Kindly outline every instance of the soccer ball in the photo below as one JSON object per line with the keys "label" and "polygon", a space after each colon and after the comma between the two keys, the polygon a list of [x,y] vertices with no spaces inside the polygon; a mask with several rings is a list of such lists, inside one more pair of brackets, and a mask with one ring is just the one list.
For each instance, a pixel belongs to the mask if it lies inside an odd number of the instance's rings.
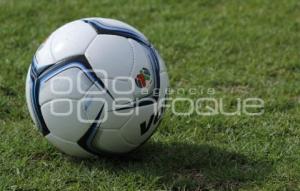
{"label": "soccer ball", "polygon": [[164,112],[168,86],[168,76],[164,62],[158,53],[141,32],[129,25],[117,20],[102,18],[87,18],[68,23],[54,31],[37,50],[27,75],[26,86],[26,98],[31,117],[38,128],[45,138],[61,151],[70,155],[80,157],[90,157],[108,153],[121,154],[129,152],[139,147],[152,135],[162,118]]}

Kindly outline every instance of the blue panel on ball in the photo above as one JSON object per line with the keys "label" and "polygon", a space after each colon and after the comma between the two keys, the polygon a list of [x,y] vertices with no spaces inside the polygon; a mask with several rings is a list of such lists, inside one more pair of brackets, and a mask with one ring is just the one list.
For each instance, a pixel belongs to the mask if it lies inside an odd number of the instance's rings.
{"label": "blue panel on ball", "polygon": [[98,20],[92,19],[85,19],[83,21],[91,25],[95,29],[98,34],[112,34],[120,36],[122,36],[133,39],[144,44],[148,46],[151,46],[149,42],[145,38],[134,31],[126,28],[123,28],[115,26],[109,26]]}
{"label": "blue panel on ball", "polygon": [[32,103],[32,107],[34,112],[35,118],[36,118],[38,123],[38,127],[43,135],[45,136],[50,133],[50,132],[46,125],[41,112],[39,101],[39,93],[41,85],[42,85],[48,80],[59,73],[71,68],[77,68],[81,69],[88,78],[96,84],[102,88],[105,89],[106,93],[113,99],[114,99],[110,92],[108,90],[105,86],[101,79],[99,79],[92,69],[88,62],[84,56],[75,56],[77,57],[73,57],[66,59],[51,66],[45,70],[38,74],[36,68],[37,64],[35,58],[33,60],[31,67],[31,71],[32,89],[30,97],[31,97]]}
{"label": "blue panel on ball", "polygon": [[39,129],[44,136],[48,135],[50,132],[46,125],[41,112],[40,106],[38,100],[40,82],[39,81],[37,72],[36,67],[37,65],[35,57],[34,57],[31,65],[30,78],[32,82],[31,84],[32,84],[30,95],[31,102],[34,115],[37,122],[37,125]]}

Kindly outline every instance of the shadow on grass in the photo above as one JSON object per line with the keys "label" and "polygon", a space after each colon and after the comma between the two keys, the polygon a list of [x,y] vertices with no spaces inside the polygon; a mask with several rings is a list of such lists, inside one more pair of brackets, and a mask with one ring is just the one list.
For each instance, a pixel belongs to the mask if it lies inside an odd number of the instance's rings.
{"label": "shadow on grass", "polygon": [[155,176],[159,178],[156,184],[163,185],[167,188],[173,190],[208,190],[212,189],[223,190],[235,190],[243,186],[248,182],[254,182],[257,184],[262,183],[264,179],[272,170],[270,163],[263,161],[252,160],[244,155],[223,150],[219,148],[206,145],[198,145],[181,143],[163,144],[150,142],[138,150],[125,156],[107,156],[96,159],[87,160],[71,159],[75,163],[80,163],[90,168],[97,167],[104,162],[107,169],[113,171],[127,171],[134,174],[138,174],[142,176]]}
{"label": "shadow on grass", "polygon": [[163,185],[167,188],[173,190],[208,190],[212,189],[223,190],[235,190],[246,185],[247,183],[256,182],[256,184],[263,182],[264,178],[269,174],[272,169],[270,163],[262,161],[253,160],[241,154],[230,152],[214,147],[207,145],[198,145],[181,143],[163,144],[150,142],[138,150],[125,156],[113,157],[105,157],[93,160],[81,160],[71,159],[82,164],[82,163],[88,167],[92,168],[105,162],[105,168],[114,172],[119,171],[124,171],[133,174],[138,174],[144,177],[150,176],[160,177],[155,184]]}

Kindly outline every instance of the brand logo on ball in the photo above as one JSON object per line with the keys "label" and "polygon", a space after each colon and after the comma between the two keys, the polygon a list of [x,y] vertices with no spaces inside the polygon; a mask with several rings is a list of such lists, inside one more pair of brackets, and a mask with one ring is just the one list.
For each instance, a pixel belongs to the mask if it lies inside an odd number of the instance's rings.
{"label": "brand logo on ball", "polygon": [[150,73],[148,69],[146,68],[142,68],[140,71],[139,75],[138,73],[135,79],[136,85],[140,88],[148,88],[151,84],[152,82]]}

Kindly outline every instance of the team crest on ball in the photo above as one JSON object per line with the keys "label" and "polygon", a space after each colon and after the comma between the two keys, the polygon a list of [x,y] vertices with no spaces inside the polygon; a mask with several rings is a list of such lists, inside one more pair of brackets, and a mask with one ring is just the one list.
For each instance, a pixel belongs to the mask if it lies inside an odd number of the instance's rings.
{"label": "team crest on ball", "polygon": [[151,75],[148,69],[146,68],[142,68],[140,71],[139,75],[138,73],[135,79],[136,85],[140,88],[149,88],[152,83],[151,76]]}

